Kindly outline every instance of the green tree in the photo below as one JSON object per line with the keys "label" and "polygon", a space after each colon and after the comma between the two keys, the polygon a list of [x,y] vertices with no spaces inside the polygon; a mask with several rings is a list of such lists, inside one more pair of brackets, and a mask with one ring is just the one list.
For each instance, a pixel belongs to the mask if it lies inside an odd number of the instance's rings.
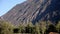
{"label": "green tree", "polygon": [[25,26],[22,24],[20,24],[18,28],[19,28],[19,32],[21,33],[25,33]]}
{"label": "green tree", "polygon": [[46,30],[46,21],[42,21],[41,20],[40,25],[42,32],[42,34],[44,34]]}
{"label": "green tree", "polygon": [[8,22],[1,20],[0,19],[0,24],[1,28],[0,26],[1,30],[0,34],[12,34],[14,32],[12,31],[14,26]]}
{"label": "green tree", "polygon": [[37,34],[41,34],[40,31],[40,27],[39,23],[36,23],[35,26],[35,33]]}
{"label": "green tree", "polygon": [[60,32],[60,20],[56,26],[57,31]]}
{"label": "green tree", "polygon": [[33,31],[33,27],[34,27],[32,23],[33,22],[30,22],[28,23],[26,29],[27,27],[26,31],[27,30],[28,33],[32,33]]}

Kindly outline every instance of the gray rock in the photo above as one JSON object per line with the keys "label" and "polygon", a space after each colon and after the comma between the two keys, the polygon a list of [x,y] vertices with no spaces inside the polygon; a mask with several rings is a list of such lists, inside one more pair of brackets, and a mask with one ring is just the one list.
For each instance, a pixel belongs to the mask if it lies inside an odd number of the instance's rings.
{"label": "gray rock", "polygon": [[28,0],[20,4],[18,4],[14,7],[8,12],[4,15],[2,16],[4,20],[9,21],[13,24],[16,25],[18,25],[20,23],[25,23],[26,24],[30,22],[30,20],[33,24],[39,21],[43,20],[48,21],[49,20],[54,23],[55,23],[60,20],[60,0]]}

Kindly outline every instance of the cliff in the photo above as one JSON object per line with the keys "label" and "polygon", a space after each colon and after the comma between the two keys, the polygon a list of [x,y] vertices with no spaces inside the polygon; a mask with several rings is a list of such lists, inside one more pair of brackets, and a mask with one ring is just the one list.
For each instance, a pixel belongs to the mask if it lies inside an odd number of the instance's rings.
{"label": "cliff", "polygon": [[48,20],[55,24],[56,23],[60,20],[60,0],[28,0],[20,4],[18,4],[9,11],[4,15],[2,16],[4,20],[9,21],[13,24],[16,24],[14,25],[21,23],[25,23],[26,24],[31,21],[33,24],[39,21],[43,21],[41,20],[45,21],[49,21]]}

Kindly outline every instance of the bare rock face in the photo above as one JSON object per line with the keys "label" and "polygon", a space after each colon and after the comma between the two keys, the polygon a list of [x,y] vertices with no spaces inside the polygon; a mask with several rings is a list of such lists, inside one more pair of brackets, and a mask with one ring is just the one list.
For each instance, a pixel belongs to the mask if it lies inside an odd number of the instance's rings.
{"label": "bare rock face", "polygon": [[0,16],[0,20],[3,20],[2,16],[1,18]]}
{"label": "bare rock face", "polygon": [[50,21],[55,23],[60,20],[60,0],[28,0],[20,4],[18,4],[14,7],[8,12],[4,15],[2,16],[4,20],[9,21],[13,24],[17,24],[18,25],[20,23],[25,23],[26,24],[31,21],[33,24],[39,21],[43,20],[47,21],[50,20]]}

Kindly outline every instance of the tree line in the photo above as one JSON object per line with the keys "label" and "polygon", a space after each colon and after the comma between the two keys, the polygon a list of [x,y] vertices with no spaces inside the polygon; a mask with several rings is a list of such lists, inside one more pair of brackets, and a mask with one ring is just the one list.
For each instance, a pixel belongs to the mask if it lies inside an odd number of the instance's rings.
{"label": "tree line", "polygon": [[32,22],[30,22],[27,24],[19,24],[18,27],[16,27],[9,22],[8,22],[1,20],[0,21],[0,34],[9,34],[20,33],[24,33],[37,34],[47,34],[52,31],[52,32],[56,32],[60,33],[60,22],[59,22],[55,25],[54,25],[49,21],[42,21],[38,22],[33,25]]}

